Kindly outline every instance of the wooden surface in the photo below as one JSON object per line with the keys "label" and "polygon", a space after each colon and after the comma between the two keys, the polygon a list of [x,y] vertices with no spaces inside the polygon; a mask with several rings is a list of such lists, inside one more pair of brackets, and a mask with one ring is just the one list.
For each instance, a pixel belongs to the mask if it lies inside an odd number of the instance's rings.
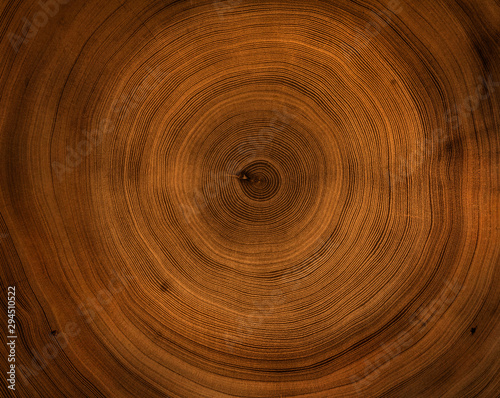
{"label": "wooden surface", "polygon": [[1,381],[2,396],[42,397],[500,397],[500,281],[499,198],[500,4],[497,0],[347,1],[293,0],[155,1],[149,0],[69,1],[46,7],[36,1],[3,1],[0,6],[0,245],[2,301],[2,375],[8,370],[7,289],[16,286],[16,391]]}

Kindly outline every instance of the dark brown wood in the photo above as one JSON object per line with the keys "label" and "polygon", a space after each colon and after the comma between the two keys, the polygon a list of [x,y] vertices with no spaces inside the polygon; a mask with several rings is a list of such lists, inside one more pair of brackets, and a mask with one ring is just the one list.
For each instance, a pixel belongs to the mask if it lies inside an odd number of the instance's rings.
{"label": "dark brown wood", "polygon": [[[346,1],[293,0],[150,1],[5,0],[0,6],[0,246],[2,306],[2,396],[35,397],[488,397],[500,397],[499,149],[500,51],[500,4],[494,0]],[[15,391],[9,391],[8,370],[15,364]]]}

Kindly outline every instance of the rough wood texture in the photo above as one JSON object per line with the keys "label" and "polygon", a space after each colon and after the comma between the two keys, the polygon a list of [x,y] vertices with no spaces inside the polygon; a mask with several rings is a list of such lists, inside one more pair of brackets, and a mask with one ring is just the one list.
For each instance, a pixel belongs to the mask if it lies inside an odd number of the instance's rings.
{"label": "rough wood texture", "polygon": [[[3,396],[34,397],[500,397],[500,281],[499,196],[500,6],[497,0],[346,1],[292,0],[157,1],[147,0],[26,1],[4,0],[0,6],[0,239],[2,319],[6,319],[8,286],[16,287],[16,392],[9,391],[4,379],[0,385]],[[7,375],[7,321],[1,325],[2,375]]]}

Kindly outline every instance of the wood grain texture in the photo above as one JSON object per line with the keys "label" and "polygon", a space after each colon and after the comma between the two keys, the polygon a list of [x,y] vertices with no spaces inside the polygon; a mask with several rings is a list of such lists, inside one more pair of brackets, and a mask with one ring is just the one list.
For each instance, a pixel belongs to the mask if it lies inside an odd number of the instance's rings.
{"label": "wood grain texture", "polygon": [[[35,1],[5,0],[0,4],[0,239],[2,319],[7,312],[7,286],[16,286],[16,392],[1,383],[2,396],[35,397],[493,397],[500,397],[500,276],[499,201],[500,3],[494,0],[349,1],[345,0],[220,0],[164,1],[142,0]],[[2,372],[7,372],[7,321],[2,324]]]}

